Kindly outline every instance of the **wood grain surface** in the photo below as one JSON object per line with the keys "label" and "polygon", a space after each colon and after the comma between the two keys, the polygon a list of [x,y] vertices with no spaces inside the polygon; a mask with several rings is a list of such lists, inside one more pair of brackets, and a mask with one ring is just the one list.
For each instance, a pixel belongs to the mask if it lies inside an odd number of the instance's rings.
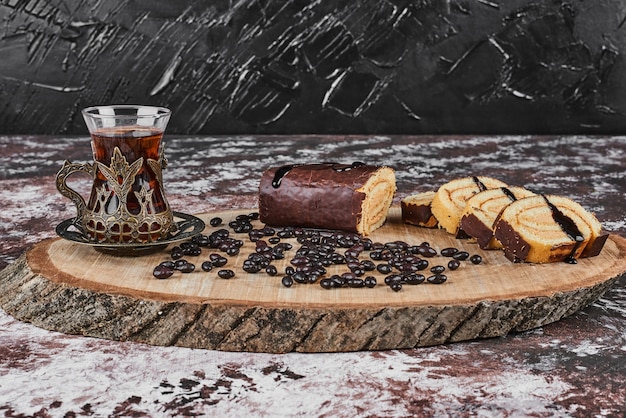
{"label": "wood grain surface", "polygon": [[[626,239],[612,235],[599,256],[581,260],[575,265],[560,263],[538,265],[510,263],[500,251],[482,251],[474,242],[458,240],[441,230],[421,228],[401,223],[399,207],[393,207],[387,223],[369,237],[374,241],[386,242],[400,240],[415,245],[427,240],[435,248],[455,247],[483,256],[483,263],[476,266],[465,260],[457,271],[447,271],[448,280],[442,284],[406,285],[397,293],[383,283],[383,275],[376,273],[378,284],[375,288],[346,288],[326,290],[316,284],[296,284],[288,289],[281,284],[282,274],[273,277],[264,273],[248,274],[241,269],[243,261],[255,247],[243,234],[230,233],[246,242],[238,257],[230,257],[226,266],[237,273],[231,280],[218,279],[216,271],[204,272],[199,266],[213,250],[204,248],[202,256],[186,257],[197,269],[188,275],[177,271],[170,279],[158,280],[151,275],[155,265],[169,258],[169,250],[141,257],[117,257],[97,252],[91,247],[59,239],[42,241],[0,273],[0,306],[15,317],[47,329],[116,340],[129,340],[158,345],[172,345],[233,351],[282,352],[326,352],[407,348],[506,335],[510,332],[526,330],[556,321],[577,311],[600,297],[626,270]],[[223,217],[225,224],[237,215],[251,210],[209,213],[198,215],[206,221],[215,216]],[[274,263],[282,273],[299,246],[294,240],[286,240],[295,244],[285,258]],[[446,264],[449,259],[439,255],[430,259],[431,265]],[[329,274],[347,271],[346,265],[329,267]],[[207,226],[207,234],[216,228]]]}

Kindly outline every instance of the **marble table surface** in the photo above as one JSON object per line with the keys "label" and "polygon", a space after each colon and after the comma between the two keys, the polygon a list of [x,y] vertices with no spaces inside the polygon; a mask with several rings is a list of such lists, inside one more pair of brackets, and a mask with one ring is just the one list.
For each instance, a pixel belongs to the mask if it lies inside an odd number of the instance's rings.
{"label": "marble table surface", "polygon": [[[110,341],[51,332],[16,320],[0,309],[0,414],[7,417],[46,416],[315,416],[319,417],[448,416],[519,416],[552,417],[623,416],[626,410],[626,279],[623,275],[605,295],[587,308],[553,324],[505,337],[408,350],[323,354],[266,354],[223,352]],[[470,175],[487,175],[543,193],[557,193],[572,198],[596,214],[607,230],[626,238],[626,137],[572,136],[248,136],[192,137],[166,137],[166,153],[169,163],[164,176],[171,208],[192,213],[255,207],[257,187],[261,171],[270,166],[292,163],[329,161],[385,164],[396,168],[398,187],[397,200],[410,193],[434,189],[451,178]],[[15,260],[32,245],[54,235],[54,226],[75,214],[74,206],[56,191],[54,177],[65,159],[77,162],[92,159],[88,137],[14,136],[0,136],[0,270]],[[88,181],[76,180],[78,190],[89,190]]]}

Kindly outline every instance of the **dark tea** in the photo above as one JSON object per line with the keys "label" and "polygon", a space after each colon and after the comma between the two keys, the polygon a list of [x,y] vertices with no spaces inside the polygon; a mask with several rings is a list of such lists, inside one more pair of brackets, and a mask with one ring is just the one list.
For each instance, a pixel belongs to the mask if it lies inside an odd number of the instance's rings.
{"label": "dark tea", "polygon": [[[161,182],[160,164],[162,132],[154,128],[138,126],[126,126],[98,129],[91,134],[94,159],[97,163],[95,181],[86,209],[96,213],[111,215],[127,210],[130,215],[140,215],[140,218],[169,211]],[[157,239],[163,225],[156,219],[139,227],[139,241],[151,241]],[[130,226],[122,225],[118,228],[113,227],[112,232],[124,235],[130,233]],[[87,225],[88,229],[93,228],[96,236],[101,227],[93,220],[91,225]],[[115,149],[119,150],[120,155],[116,157]],[[112,167],[110,171],[105,167]],[[111,178],[114,172],[115,178]]]}

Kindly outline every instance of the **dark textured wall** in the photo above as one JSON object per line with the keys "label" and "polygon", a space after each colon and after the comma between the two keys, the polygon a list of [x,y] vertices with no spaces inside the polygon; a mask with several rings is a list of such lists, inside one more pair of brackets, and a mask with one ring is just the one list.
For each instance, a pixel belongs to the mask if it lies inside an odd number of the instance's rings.
{"label": "dark textured wall", "polygon": [[171,108],[175,112],[167,132],[182,133],[617,133],[626,132],[626,69],[622,51],[626,50],[626,3],[622,0],[352,0],[215,0],[211,1],[69,0],[0,0],[0,133],[86,133],[79,109],[90,105],[113,103],[160,104]]}

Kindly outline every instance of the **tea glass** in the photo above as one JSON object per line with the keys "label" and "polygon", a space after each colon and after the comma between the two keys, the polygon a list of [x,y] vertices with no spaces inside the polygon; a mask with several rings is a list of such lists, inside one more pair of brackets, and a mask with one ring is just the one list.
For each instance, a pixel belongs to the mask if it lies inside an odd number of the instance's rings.
{"label": "tea glass", "polygon": [[[82,114],[91,136],[91,144],[94,162],[85,163],[73,163],[66,161],[56,177],[57,188],[62,195],[72,200],[78,211],[73,225],[88,239],[97,243],[150,243],[165,239],[176,227],[164,190],[162,171],[167,165],[163,149],[162,138],[171,114],[169,109],[162,107],[134,105],[91,106],[83,110]],[[78,172],[86,173],[94,179],[88,201],[67,185],[67,177]]]}

